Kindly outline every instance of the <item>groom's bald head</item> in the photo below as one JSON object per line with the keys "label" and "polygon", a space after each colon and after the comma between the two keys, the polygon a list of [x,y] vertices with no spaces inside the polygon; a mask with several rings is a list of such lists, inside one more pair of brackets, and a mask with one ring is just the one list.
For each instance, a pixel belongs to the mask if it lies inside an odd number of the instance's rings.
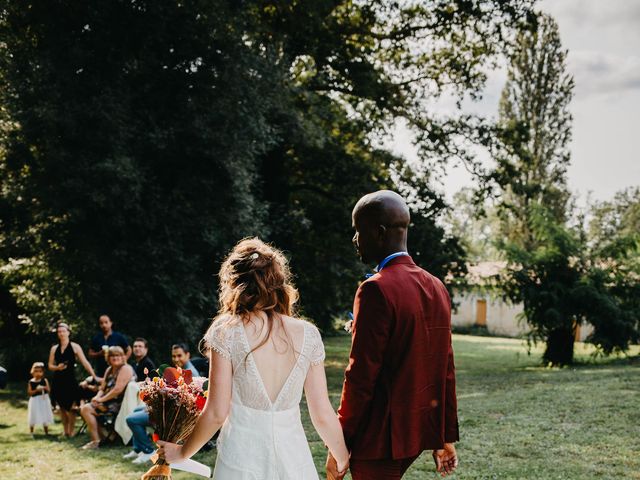
{"label": "groom's bald head", "polygon": [[407,229],[410,221],[410,214],[409,209],[404,199],[398,194],[389,190],[381,190],[363,196],[356,204],[353,210],[353,219],[359,218],[390,227],[391,226],[403,228]]}
{"label": "groom's bald head", "polygon": [[356,230],[353,241],[363,262],[378,262],[388,255],[400,251],[406,251],[407,232],[410,221],[410,214],[409,209],[404,199],[396,193],[388,190],[381,190],[363,196],[354,207],[352,215],[353,226]]}

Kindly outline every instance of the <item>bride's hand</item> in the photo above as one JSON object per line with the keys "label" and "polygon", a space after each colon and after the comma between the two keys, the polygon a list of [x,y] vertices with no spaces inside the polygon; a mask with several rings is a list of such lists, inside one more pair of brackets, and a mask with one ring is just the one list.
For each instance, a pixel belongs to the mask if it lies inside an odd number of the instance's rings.
{"label": "bride's hand", "polygon": [[339,473],[339,478],[343,478],[346,474],[349,467],[349,458],[347,458],[342,461],[336,461],[337,465],[338,475]]}
{"label": "bride's hand", "polygon": [[349,462],[346,462],[345,464],[341,466],[339,463],[338,466],[339,471],[338,472],[339,478],[343,478],[346,474],[348,470],[349,466]]}
{"label": "bride's hand", "polygon": [[340,462],[339,463],[329,451],[327,458],[326,465],[327,480],[342,480],[346,474],[349,466],[348,458]]}
{"label": "bride's hand", "polygon": [[159,447],[157,451],[158,455],[165,460],[168,464],[180,462],[185,459],[182,453],[182,445],[167,442],[159,440],[156,442]]}

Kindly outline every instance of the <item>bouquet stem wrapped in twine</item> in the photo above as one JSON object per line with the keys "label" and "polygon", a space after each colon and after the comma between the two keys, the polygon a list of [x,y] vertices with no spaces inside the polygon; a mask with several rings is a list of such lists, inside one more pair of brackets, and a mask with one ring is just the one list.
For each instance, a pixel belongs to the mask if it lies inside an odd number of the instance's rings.
{"label": "bouquet stem wrapped in twine", "polygon": [[158,459],[152,467],[143,475],[142,474],[141,480],[149,480],[168,479],[172,479],[171,473],[171,469],[169,465],[162,459]]}

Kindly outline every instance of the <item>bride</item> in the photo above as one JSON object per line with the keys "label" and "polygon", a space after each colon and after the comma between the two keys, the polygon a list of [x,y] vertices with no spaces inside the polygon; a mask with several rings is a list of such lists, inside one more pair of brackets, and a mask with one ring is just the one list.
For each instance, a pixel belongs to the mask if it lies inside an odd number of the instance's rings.
{"label": "bride", "polygon": [[319,479],[301,421],[299,406],[304,388],[312,424],[336,460],[341,473],[348,469],[348,453],[339,421],[329,401],[323,361],[325,356],[323,344],[318,329],[310,323],[291,316],[298,294],[291,282],[287,261],[281,252],[253,237],[239,242],[223,263],[220,273],[220,311],[204,337],[205,344],[209,349],[210,363],[208,400],[191,436],[181,445],[158,441],[159,453],[169,463],[175,463],[192,456],[222,427],[217,443],[218,452],[213,478],[241,480]]}

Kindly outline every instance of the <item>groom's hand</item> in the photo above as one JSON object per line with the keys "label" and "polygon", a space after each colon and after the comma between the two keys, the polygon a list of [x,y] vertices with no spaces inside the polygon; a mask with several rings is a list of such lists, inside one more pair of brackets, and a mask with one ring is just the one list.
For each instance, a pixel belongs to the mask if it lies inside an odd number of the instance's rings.
{"label": "groom's hand", "polygon": [[443,477],[454,472],[458,465],[458,459],[455,447],[453,443],[445,443],[443,449],[439,450],[434,450],[432,454],[436,465],[436,469]]}
{"label": "groom's hand", "polygon": [[346,474],[348,468],[343,471],[345,472],[339,472],[336,459],[332,455],[329,451],[327,458],[325,468],[326,466],[327,480],[342,480]]}

